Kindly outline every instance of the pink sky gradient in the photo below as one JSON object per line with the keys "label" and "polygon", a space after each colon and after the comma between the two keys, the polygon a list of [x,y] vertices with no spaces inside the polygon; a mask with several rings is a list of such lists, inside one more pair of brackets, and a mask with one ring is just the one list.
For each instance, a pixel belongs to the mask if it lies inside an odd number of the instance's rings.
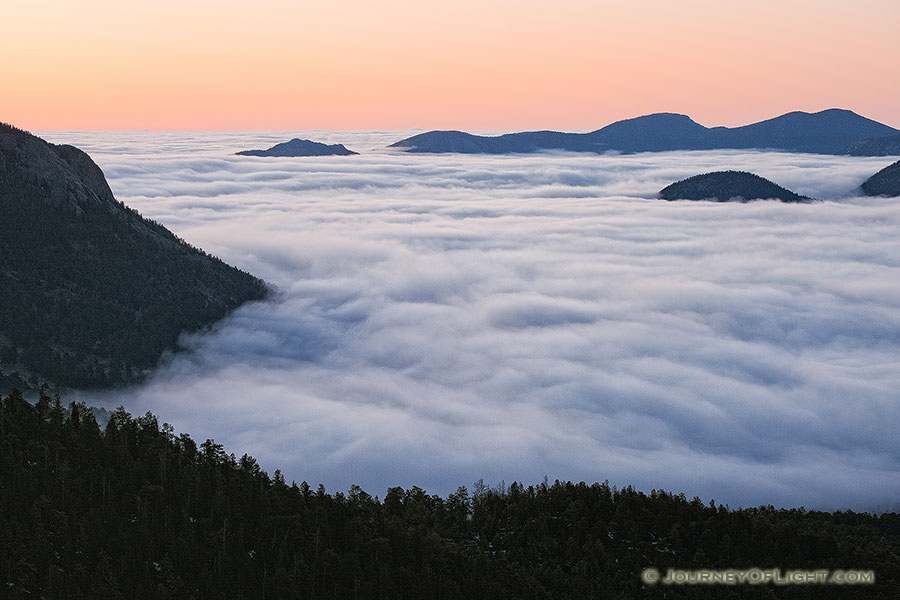
{"label": "pink sky gradient", "polygon": [[900,3],[895,0],[818,1],[638,0],[634,2],[500,0],[487,3],[463,0],[452,3],[403,0],[322,2],[218,0],[137,2],[100,0],[32,0],[1,9],[8,26],[1,37],[0,120],[30,129],[402,129],[411,127],[498,130],[534,129],[591,130],[616,120],[659,111],[685,112],[704,125],[740,125],[794,110],[845,108],[900,128]]}

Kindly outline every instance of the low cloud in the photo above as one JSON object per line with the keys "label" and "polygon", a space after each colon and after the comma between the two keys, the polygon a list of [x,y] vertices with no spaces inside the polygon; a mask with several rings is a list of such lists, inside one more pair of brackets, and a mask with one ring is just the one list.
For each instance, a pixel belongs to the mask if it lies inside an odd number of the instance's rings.
{"label": "low cloud", "polygon": [[[673,490],[724,503],[868,509],[896,501],[900,488],[900,203],[856,196],[860,182],[885,165],[884,159],[728,151],[602,156],[560,153],[524,156],[407,155],[377,150],[404,135],[307,132],[298,134],[47,133],[48,140],[83,146],[103,168],[117,197],[190,242],[271,282],[279,291],[272,301],[244,306],[210,333],[184,338],[189,351],[168,360],[146,384],[119,393],[78,395],[87,402],[153,412],[200,440],[211,436],[236,453],[254,454],[270,472],[280,467],[287,477],[341,490],[355,483],[380,496],[389,485],[417,485],[442,494],[477,480],[536,483],[544,476]],[[667,203],[652,197],[662,186],[687,176],[718,169],[749,170],[823,203]],[[306,137],[363,151],[360,156],[299,159],[233,157],[236,150],[268,146],[291,137]]]}

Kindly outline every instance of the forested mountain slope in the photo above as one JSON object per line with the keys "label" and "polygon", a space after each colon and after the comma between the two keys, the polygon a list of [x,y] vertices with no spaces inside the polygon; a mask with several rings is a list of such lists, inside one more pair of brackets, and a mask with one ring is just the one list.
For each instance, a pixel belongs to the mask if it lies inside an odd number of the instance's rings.
{"label": "forested mountain slope", "polygon": [[669,185],[659,192],[660,197],[667,200],[710,200],[722,202],[776,199],[786,202],[810,202],[811,198],[799,195],[768,180],[752,173],[737,171],[719,171],[692,176]]}
{"label": "forested mountain slope", "polygon": [[[764,598],[894,599],[900,586],[900,516],[766,508],[736,510],[661,491],[646,493],[599,484],[560,482],[527,487],[514,483],[490,489],[477,482],[471,493],[463,487],[445,498],[417,489],[389,488],[382,501],[355,486],[346,495],[286,482],[277,470],[271,478],[251,456],[236,457],[211,439],[199,444],[148,414],[135,419],[120,407],[102,431],[86,406],[72,403],[68,417],[59,400],[44,395],[32,406],[15,390],[0,402],[0,583],[7,598],[148,598],[303,599],[557,598],[561,599]],[[644,584],[640,575],[646,567],[689,569],[866,569],[875,573],[875,585],[724,585],[670,586]]]}
{"label": "forested mountain slope", "polygon": [[44,383],[63,388],[106,387],[136,381],[154,367],[165,350],[176,348],[179,334],[207,327],[246,301],[264,298],[268,290],[263,282],[184,242],[159,224],[144,218],[115,199],[100,168],[82,151],[72,146],[52,144],[11,126],[0,124],[0,384],[35,388]]}
{"label": "forested mountain slope", "polygon": [[884,168],[869,178],[861,185],[861,189],[868,195],[896,196],[900,196],[900,160]]}

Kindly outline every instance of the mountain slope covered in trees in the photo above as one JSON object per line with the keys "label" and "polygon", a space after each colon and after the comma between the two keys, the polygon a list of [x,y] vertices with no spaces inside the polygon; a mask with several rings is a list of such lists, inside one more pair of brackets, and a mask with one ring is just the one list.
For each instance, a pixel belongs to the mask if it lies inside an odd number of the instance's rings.
{"label": "mountain slope covered in trees", "polygon": [[861,185],[861,189],[868,195],[895,196],[900,196],[900,160],[890,165],[889,165],[870,177]]}
{"label": "mountain slope covered in trees", "polygon": [[696,175],[668,185],[659,192],[660,197],[667,200],[711,200],[720,202],[776,199],[786,202],[808,202],[812,200],[808,197],[799,195],[764,178],[751,173],[739,171],[721,171]]}
{"label": "mountain slope covered in trees", "polygon": [[[517,483],[490,489],[477,482],[471,493],[464,487],[444,498],[417,488],[390,488],[380,501],[354,485],[347,494],[287,482],[277,470],[271,478],[250,455],[237,458],[211,439],[200,444],[149,414],[135,418],[120,407],[102,431],[85,405],[72,403],[67,413],[58,399],[42,394],[34,406],[14,390],[0,402],[0,584],[7,598],[221,598],[228,599],[357,598],[432,599],[493,598],[626,599],[699,598],[894,599],[900,586],[900,514],[831,513],[764,507],[738,510],[661,491],[648,494],[597,483],[546,482],[529,488]],[[689,569],[769,568],[810,570],[862,569],[874,572],[875,585],[814,585],[668,586],[644,584],[640,576],[646,567]]]}
{"label": "mountain slope covered in trees", "polygon": [[887,156],[900,155],[900,134],[862,139],[856,142],[847,147],[842,153],[854,156]]}
{"label": "mountain slope covered in trees", "polygon": [[165,350],[176,348],[179,334],[207,327],[246,301],[264,299],[268,290],[263,282],[184,242],[159,224],[146,219],[114,198],[100,168],[82,151],[72,146],[52,144],[11,126],[0,124],[0,384],[35,388],[44,383],[60,387],[105,387],[137,381],[156,365]]}

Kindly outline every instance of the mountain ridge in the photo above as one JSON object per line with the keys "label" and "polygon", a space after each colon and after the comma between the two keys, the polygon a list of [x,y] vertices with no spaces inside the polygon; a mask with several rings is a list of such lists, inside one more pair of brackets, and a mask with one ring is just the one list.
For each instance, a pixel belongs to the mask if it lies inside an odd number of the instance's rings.
{"label": "mountain ridge", "polygon": [[526,153],[548,150],[562,150],[599,153],[608,152],[628,153],[682,150],[760,149],[827,154],[840,154],[850,145],[862,139],[899,134],[899,130],[844,109],[833,108],[813,113],[794,111],[766,120],[737,127],[707,127],[680,113],[655,113],[618,121],[588,133],[575,133],[540,131],[509,133],[497,136],[481,136],[455,130],[429,131],[393,143],[389,147],[415,153],[483,153],[487,154]]}

